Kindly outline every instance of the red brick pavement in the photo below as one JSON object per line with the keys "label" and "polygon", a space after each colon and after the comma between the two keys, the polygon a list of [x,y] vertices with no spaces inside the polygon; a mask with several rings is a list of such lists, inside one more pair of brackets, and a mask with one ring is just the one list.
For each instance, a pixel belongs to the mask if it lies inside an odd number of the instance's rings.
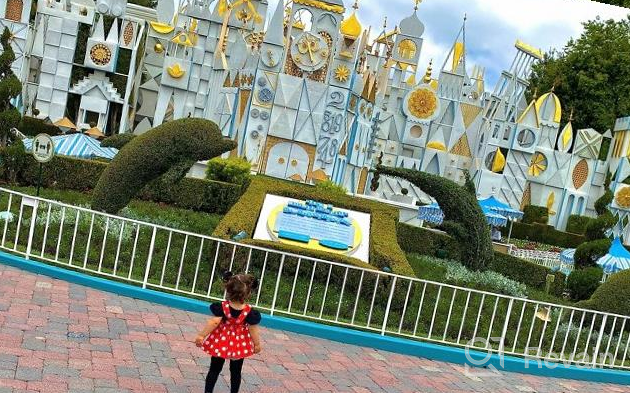
{"label": "red brick pavement", "polygon": [[[0,265],[0,392],[201,392],[210,359],[190,342],[205,316],[115,295],[29,273]],[[500,376],[465,376],[460,366],[328,341],[270,329],[262,329],[264,353],[245,361],[243,392],[511,392],[630,392],[630,387],[543,378],[514,373],[504,373]],[[217,392],[227,392],[226,374],[217,387]]]}

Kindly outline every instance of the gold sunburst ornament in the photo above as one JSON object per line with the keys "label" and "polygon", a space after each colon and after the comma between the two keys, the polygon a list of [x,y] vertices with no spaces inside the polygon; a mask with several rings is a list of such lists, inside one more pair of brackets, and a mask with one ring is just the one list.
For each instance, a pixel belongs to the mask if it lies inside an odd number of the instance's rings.
{"label": "gold sunburst ornament", "polygon": [[335,70],[335,79],[340,82],[345,82],[349,79],[350,71],[348,67],[344,65],[339,65]]}
{"label": "gold sunburst ornament", "polygon": [[95,65],[102,66],[108,65],[111,60],[112,53],[109,47],[103,44],[94,44],[90,50],[90,57],[92,61]]}
{"label": "gold sunburst ornament", "polygon": [[435,114],[438,104],[437,98],[434,92],[426,88],[420,88],[411,93],[407,104],[407,108],[412,115],[420,119],[427,119]]}
{"label": "gold sunburst ornament", "polygon": [[615,196],[615,200],[618,206],[622,207],[623,208],[630,208],[630,187],[624,187],[617,192]]}

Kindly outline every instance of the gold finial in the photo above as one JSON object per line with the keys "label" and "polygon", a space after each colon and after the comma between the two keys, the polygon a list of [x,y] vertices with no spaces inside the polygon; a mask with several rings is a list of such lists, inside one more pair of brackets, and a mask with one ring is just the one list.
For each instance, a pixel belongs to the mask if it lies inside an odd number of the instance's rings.
{"label": "gold finial", "polygon": [[415,2],[414,11],[417,11],[420,3],[423,1],[421,0],[414,0]]}
{"label": "gold finial", "polygon": [[573,119],[574,109],[575,108],[571,107],[571,110],[569,118],[569,122],[571,122],[575,119]]}
{"label": "gold finial", "polygon": [[424,77],[423,78],[423,83],[428,84],[432,81],[432,59],[431,59],[428,66]]}
{"label": "gold finial", "polygon": [[355,0],[355,1],[352,7],[355,11],[356,10],[358,9],[358,0]]}
{"label": "gold finial", "polygon": [[463,19],[465,23],[467,20],[467,13],[464,14],[464,19]]}
{"label": "gold finial", "polygon": [[536,100],[538,97],[538,87],[536,87],[533,95],[533,100]]}
{"label": "gold finial", "polygon": [[387,24],[387,16],[384,17],[383,25],[383,29],[386,30]]}

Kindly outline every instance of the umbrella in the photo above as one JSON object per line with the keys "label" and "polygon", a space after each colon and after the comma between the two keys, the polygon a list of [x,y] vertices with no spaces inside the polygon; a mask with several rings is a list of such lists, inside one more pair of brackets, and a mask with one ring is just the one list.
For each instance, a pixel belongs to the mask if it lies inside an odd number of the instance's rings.
{"label": "umbrella", "polygon": [[[436,201],[435,203],[419,207],[418,218],[423,221],[427,221],[438,225],[442,223],[444,218],[444,214]],[[493,211],[486,209],[482,208],[488,224],[495,226],[507,226],[507,218]]]}
{"label": "umbrella", "polygon": [[485,207],[495,212],[512,220],[518,219],[522,218],[524,213],[516,209],[511,208],[509,205],[498,200],[493,196],[483,199],[478,199],[480,206]]}
{"label": "umbrella", "polygon": [[70,131],[71,130],[76,130],[77,128],[75,124],[74,124],[69,118],[65,117],[53,124],[65,133]]}
{"label": "umbrella", "polygon": [[601,266],[606,274],[610,274],[625,270],[630,268],[630,253],[622,244],[619,238],[615,238],[612,243],[607,254],[600,258],[596,263]]}
{"label": "umbrella", "polygon": [[573,264],[574,262],[574,254],[576,249],[572,248],[570,248],[562,251],[559,256],[560,261],[565,264]]}
{"label": "umbrella", "polygon": [[97,127],[92,127],[84,132],[84,134],[97,139],[101,139],[105,137],[105,134]]}
{"label": "umbrella", "polygon": [[[100,158],[113,159],[118,152],[118,149],[101,147],[99,142],[86,135],[77,133],[73,134],[61,135],[52,137],[55,147],[55,154],[87,159],[96,158]],[[32,147],[32,139],[27,139],[23,141],[26,150],[30,150]]]}

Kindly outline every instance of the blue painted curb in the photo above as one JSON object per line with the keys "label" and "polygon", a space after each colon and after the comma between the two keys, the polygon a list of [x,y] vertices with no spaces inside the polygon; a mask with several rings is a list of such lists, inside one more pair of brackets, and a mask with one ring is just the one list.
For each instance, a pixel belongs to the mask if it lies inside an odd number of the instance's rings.
{"label": "blue painted curb", "polygon": [[[461,348],[379,335],[377,334],[264,314],[264,325],[269,328],[288,331],[343,343],[357,345],[401,354],[426,358],[439,361],[476,366],[467,359],[465,350]],[[204,314],[208,313],[208,302],[160,292],[92,276],[39,262],[29,260],[4,252],[0,252],[0,263],[34,273],[48,276],[96,289],[143,300],[183,310]],[[550,362],[541,362],[539,368],[537,360],[506,356],[502,358],[496,354],[491,355],[478,351],[470,351],[469,355],[477,364],[484,358],[483,368],[495,367],[498,371],[516,372],[549,377],[630,385],[630,372],[616,370],[583,368]]]}

